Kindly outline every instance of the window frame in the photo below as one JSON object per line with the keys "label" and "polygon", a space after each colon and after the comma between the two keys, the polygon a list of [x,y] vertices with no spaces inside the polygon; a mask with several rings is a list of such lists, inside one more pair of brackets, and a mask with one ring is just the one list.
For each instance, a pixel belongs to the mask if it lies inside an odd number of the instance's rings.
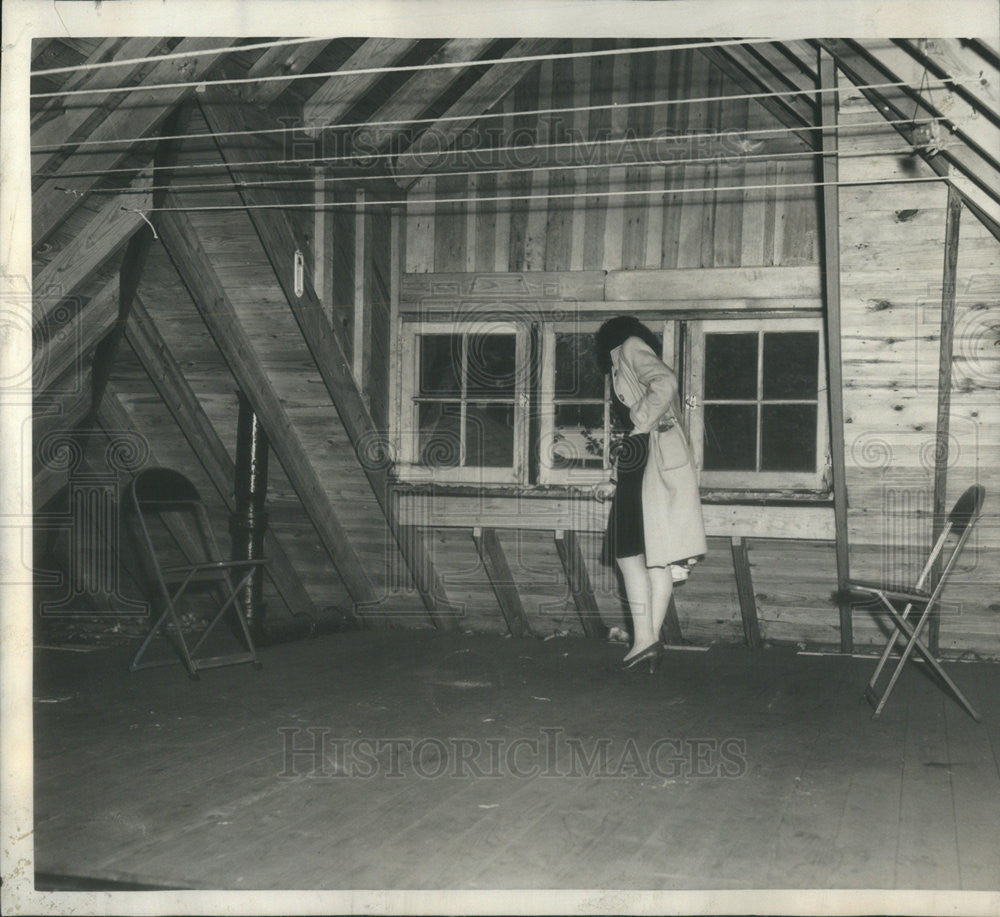
{"label": "window frame", "polygon": [[[824,323],[821,316],[775,317],[728,319],[702,319],[687,322],[685,335],[684,412],[702,490],[736,490],[750,493],[794,490],[816,492],[828,492],[830,456],[826,354]],[[763,334],[792,332],[815,331],[818,336],[816,450],[816,470],[811,472],[781,471],[728,471],[704,469],[704,407],[705,335],[713,333],[737,333],[756,332],[758,336],[757,403],[758,407],[757,446],[759,455],[761,431],[760,405],[768,403],[813,403],[808,399],[779,399],[764,401],[762,395]]]}
{"label": "window frame", "polygon": [[[398,447],[395,471],[399,479],[414,483],[429,482],[448,484],[488,483],[493,484],[526,484],[528,448],[528,421],[530,398],[528,365],[530,357],[529,329],[522,324],[506,321],[422,321],[404,322],[400,330],[401,360],[401,385],[394,437]],[[513,399],[514,417],[514,437],[511,467],[463,465],[433,468],[419,462],[419,374],[420,370],[418,338],[423,335],[512,334],[515,339],[515,387]],[[462,392],[458,398],[441,398],[448,401],[458,400],[464,404],[485,401],[501,402],[506,399],[475,398],[465,391],[467,381],[462,372]],[[460,449],[465,457],[464,410]]]}

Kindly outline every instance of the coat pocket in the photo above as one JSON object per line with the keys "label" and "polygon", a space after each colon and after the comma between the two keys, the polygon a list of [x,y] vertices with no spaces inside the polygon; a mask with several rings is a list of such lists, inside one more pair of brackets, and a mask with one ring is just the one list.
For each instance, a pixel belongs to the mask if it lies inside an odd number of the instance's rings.
{"label": "coat pocket", "polygon": [[688,464],[690,460],[687,441],[680,424],[675,424],[670,429],[656,433],[656,461],[660,470],[665,471],[673,470]]}

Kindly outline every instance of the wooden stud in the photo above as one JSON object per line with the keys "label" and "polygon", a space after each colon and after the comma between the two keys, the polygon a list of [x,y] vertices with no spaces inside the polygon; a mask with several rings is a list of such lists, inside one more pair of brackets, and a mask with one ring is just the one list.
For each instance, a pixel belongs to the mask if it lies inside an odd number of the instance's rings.
{"label": "wooden stud", "polygon": [[[355,193],[354,232],[354,295],[353,299],[354,311],[353,325],[352,366],[355,384],[366,404],[370,405],[366,381],[366,374],[370,360],[370,346],[368,332],[369,320],[366,290],[367,258],[365,206],[365,189],[357,189]],[[275,265],[276,271],[280,273],[279,265]]]}
{"label": "wooden stud", "polygon": [[747,645],[752,649],[760,649],[762,644],[755,597],[746,541],[742,536],[733,536],[730,541],[744,634]]}
{"label": "wooden stud", "polygon": [[[837,150],[837,101],[834,92],[823,92],[820,105],[822,132],[822,176],[823,256],[822,260],[826,309],[826,339],[829,407],[831,467],[833,483],[841,652],[853,652],[852,610],[847,587],[850,582],[847,507],[847,488],[845,458],[842,360],[841,355],[839,210]],[[830,55],[820,51],[818,59],[819,89],[836,87],[836,66]]]}
{"label": "wooden stud", "polygon": [[[139,360],[157,391],[228,510],[232,512],[235,507],[233,500],[234,464],[227,449],[204,410],[140,298],[136,297],[131,317],[125,329],[126,340]],[[299,576],[271,527],[265,531],[265,550],[270,563],[267,571],[292,615],[301,613],[316,620],[316,609]]]}
{"label": "wooden stud", "polygon": [[513,636],[531,636],[531,629],[504,553],[494,528],[473,527],[472,536],[509,631]]}
{"label": "wooden stud", "polygon": [[586,636],[602,639],[606,638],[608,629],[601,618],[598,607],[590,582],[584,557],[576,533],[571,530],[555,530],[555,543],[584,632]]}
{"label": "wooden stud", "polygon": [[[936,543],[947,521],[947,493],[950,444],[950,423],[953,351],[955,324],[957,262],[959,245],[962,198],[955,186],[949,183],[944,246],[944,258],[940,331],[937,412],[934,475],[932,544]],[[938,605],[928,624],[928,640],[931,653],[936,656],[939,651],[940,625],[940,613]],[[929,585],[933,590],[941,576],[941,561],[939,556],[933,565]]]}

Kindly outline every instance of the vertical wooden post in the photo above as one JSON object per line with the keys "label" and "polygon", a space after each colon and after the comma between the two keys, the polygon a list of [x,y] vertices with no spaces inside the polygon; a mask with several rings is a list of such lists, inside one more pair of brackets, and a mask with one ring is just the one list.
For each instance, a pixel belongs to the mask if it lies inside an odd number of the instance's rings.
{"label": "vertical wooden post", "polygon": [[[940,329],[940,339],[934,480],[932,544],[936,542],[944,526],[947,512],[947,473],[949,458],[950,414],[957,264],[962,198],[957,189],[949,183],[946,221]],[[940,603],[932,615],[928,627],[928,638],[930,651],[936,655],[939,649],[940,623]],[[931,589],[937,584],[941,571],[940,556],[932,566]]]}
{"label": "vertical wooden post", "polygon": [[326,276],[328,268],[326,255],[327,237],[326,228],[328,213],[325,206],[327,198],[325,184],[317,167],[314,183],[314,199],[316,206],[314,217],[313,246],[312,254],[313,264],[313,286],[318,300],[324,308],[324,312],[332,324],[333,318],[332,309],[327,294]]}
{"label": "vertical wooden post", "polygon": [[[845,471],[844,422],[841,353],[839,226],[839,206],[837,148],[837,98],[834,92],[820,92],[820,118],[822,130],[822,211],[824,299],[825,306],[831,465],[833,484],[841,653],[853,652],[853,631],[849,593],[849,552],[847,526],[847,489]],[[835,88],[837,79],[835,62],[829,54],[820,49],[818,57],[819,88],[823,90]]]}
{"label": "vertical wooden post", "polygon": [[364,189],[358,189],[355,194],[354,273],[354,300],[352,369],[356,384],[366,404],[370,404],[369,392],[365,377],[368,349],[367,343],[368,335],[366,280],[367,276],[366,265],[368,254],[366,243],[365,193]]}

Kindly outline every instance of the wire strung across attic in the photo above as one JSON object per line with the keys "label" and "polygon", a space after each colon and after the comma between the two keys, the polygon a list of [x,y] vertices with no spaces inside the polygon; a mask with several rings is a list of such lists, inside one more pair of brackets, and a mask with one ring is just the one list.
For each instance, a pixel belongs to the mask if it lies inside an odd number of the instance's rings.
{"label": "wire strung across attic", "polygon": [[[588,148],[618,144],[661,143],[669,139],[663,136],[625,137],[528,145],[511,145],[466,149],[458,152],[464,156],[505,152],[516,152],[521,155],[540,150],[555,150],[570,147]],[[365,164],[378,159],[398,159],[399,155],[393,152],[370,153],[329,156],[297,157],[263,160],[239,164],[241,168],[275,167],[306,167],[321,163],[357,163],[359,159]],[[798,128],[776,127],[769,128],[741,130],[729,134],[715,131],[683,135],[679,140],[689,143],[702,140],[721,140],[769,134],[781,134],[798,133]],[[109,169],[72,171],[38,172],[34,177],[63,179],[95,175],[106,175],[136,172],[135,166]],[[883,120],[815,129],[842,130],[900,124],[915,125],[910,119]],[[180,163],[171,166],[171,172],[228,169],[227,163]],[[920,122],[945,120],[942,116],[924,119]],[[629,165],[624,162],[607,165]]]}
{"label": "wire strung across attic", "polygon": [[[910,85],[904,81],[753,93],[741,93],[678,99],[607,103],[603,104],[545,108],[527,110],[487,112],[473,116],[467,114],[420,118],[405,118],[331,124],[305,124],[301,126],[147,136],[75,141],[33,147],[32,153],[51,152],[61,149],[100,146],[133,145],[140,143],[157,143],[163,141],[213,139],[223,137],[252,136],[326,130],[342,131],[404,125],[439,124],[455,122],[477,122],[487,120],[537,115],[570,114],[608,110],[616,111],[647,107],[682,105],[716,102],[752,100],[842,92],[848,93],[865,90],[897,88]],[[928,82],[927,89],[978,83],[978,79],[960,80],[943,79]],[[930,86],[930,82],[939,83],[937,87]]]}

